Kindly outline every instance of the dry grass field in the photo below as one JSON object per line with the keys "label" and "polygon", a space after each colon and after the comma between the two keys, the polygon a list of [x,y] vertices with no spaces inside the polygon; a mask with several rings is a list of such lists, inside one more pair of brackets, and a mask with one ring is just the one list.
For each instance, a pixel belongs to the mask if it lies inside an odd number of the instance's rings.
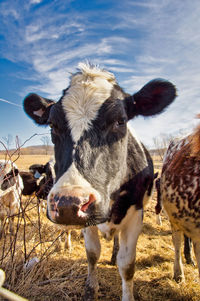
{"label": "dry grass field", "polygon": [[[6,274],[6,281],[4,286],[31,301],[76,301],[81,300],[84,293],[84,284],[87,273],[87,265],[83,238],[79,237],[80,233],[78,230],[72,232],[72,252],[64,251],[59,236],[64,237],[59,229],[45,217],[45,213],[39,212],[36,197],[28,198],[22,197],[23,211],[18,217],[15,217],[15,236],[5,235],[0,242],[0,263]],[[173,260],[174,254],[169,223],[165,215],[163,221],[162,227],[157,225],[154,210],[156,202],[156,196],[154,192],[152,199],[149,203],[144,213],[144,222],[143,231],[139,239],[137,247],[136,270],[134,278],[134,293],[136,301],[200,301],[200,285],[198,281],[198,273],[197,268],[184,264],[186,282],[177,284],[173,279]],[[99,296],[99,301],[116,301],[120,300],[121,292],[121,280],[116,266],[109,265],[112,249],[112,243],[101,238],[102,248],[101,256],[98,265],[98,274],[100,287]],[[28,166],[34,163],[45,163],[50,158],[43,156],[21,156],[16,162],[19,168],[26,170]],[[24,263],[35,257],[40,261],[30,270],[24,269]]]}
{"label": "dry grass field", "polygon": [[[20,170],[27,170],[27,172],[30,165],[39,163],[40,164],[45,164],[51,157],[52,156],[40,155],[24,155],[16,156],[18,155],[14,155],[10,158],[12,158],[12,162],[13,160],[17,165]],[[6,156],[2,154],[0,154],[0,159],[8,159],[8,156]]]}

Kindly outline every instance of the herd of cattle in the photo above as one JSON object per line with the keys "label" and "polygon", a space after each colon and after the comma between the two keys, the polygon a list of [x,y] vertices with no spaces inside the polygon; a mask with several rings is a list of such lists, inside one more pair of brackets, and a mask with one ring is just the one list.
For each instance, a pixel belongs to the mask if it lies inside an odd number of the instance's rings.
{"label": "herd of cattle", "polygon": [[2,237],[5,226],[5,222],[8,216],[10,220],[10,232],[13,233],[13,226],[14,216],[20,212],[21,196],[30,196],[35,193],[39,200],[46,200],[49,192],[53,184],[54,178],[54,170],[53,161],[51,160],[44,165],[40,164],[35,164],[30,166],[28,171],[19,171],[15,163],[10,160],[5,160],[1,159],[0,162],[0,217],[1,224],[0,231],[0,237]]}
{"label": "herd of cattle", "polygon": [[[157,79],[148,83],[139,91],[132,95],[125,93],[118,84],[113,74],[103,69],[87,64],[81,64],[78,72],[72,75],[70,84],[58,102],[44,98],[36,94],[29,94],[24,101],[24,110],[38,125],[50,125],[54,151],[55,161],[49,170],[48,163],[42,171],[36,166],[32,166],[29,173],[20,173],[15,164],[5,163],[1,162],[1,181],[0,212],[2,219],[8,214],[12,215],[19,204],[17,196],[34,192],[39,197],[47,199],[47,216],[52,222],[74,228],[82,228],[84,237],[88,264],[88,274],[85,291],[84,300],[96,300],[98,293],[97,264],[100,254],[100,241],[98,235],[98,228],[107,239],[115,237],[117,249],[117,263],[122,281],[122,301],[133,301],[133,281],[137,241],[142,228],[144,206],[151,196],[154,182],[154,174],[153,163],[149,153],[133,132],[127,125],[128,121],[139,115],[144,116],[152,116],[160,113],[173,102],[176,96],[176,90],[173,84],[165,80]],[[175,280],[179,281],[184,279],[181,257],[181,237],[183,233],[192,240],[198,267],[200,274],[200,128],[198,127],[192,134],[180,141],[171,143],[166,153],[160,178],[156,182],[158,197],[158,203],[156,207],[156,213],[160,213],[163,205],[171,224],[173,241],[175,250],[174,273]],[[36,179],[41,172],[46,176],[42,179]],[[4,209],[5,204],[9,207],[10,211]]]}

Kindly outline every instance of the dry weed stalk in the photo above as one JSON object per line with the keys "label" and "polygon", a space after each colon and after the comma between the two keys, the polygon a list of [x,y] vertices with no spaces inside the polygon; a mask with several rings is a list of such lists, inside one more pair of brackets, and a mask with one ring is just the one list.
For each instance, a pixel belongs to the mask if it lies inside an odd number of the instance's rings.
{"label": "dry weed stalk", "polygon": [[[1,267],[6,271],[6,277],[5,286],[9,289],[17,291],[21,289],[23,282],[23,286],[27,286],[37,280],[42,281],[47,280],[47,273],[41,272],[47,270],[43,267],[47,264],[48,257],[55,252],[56,244],[64,233],[64,231],[58,234],[54,231],[47,235],[46,231],[49,226],[47,219],[42,216],[40,205],[40,200],[35,195],[27,197],[20,197],[20,207],[17,213],[13,215],[7,216],[6,220],[3,226],[4,230],[4,233],[0,242],[0,259]],[[6,147],[4,143],[0,141],[5,150],[5,161],[17,162],[21,155],[21,148],[19,145],[19,140],[16,136],[16,150],[11,153]],[[12,218],[14,221],[15,226],[13,234],[9,233],[9,224]],[[37,258],[37,261],[31,268],[27,268],[27,264],[33,258]],[[26,140],[24,144],[37,134],[33,134],[28,140]]]}

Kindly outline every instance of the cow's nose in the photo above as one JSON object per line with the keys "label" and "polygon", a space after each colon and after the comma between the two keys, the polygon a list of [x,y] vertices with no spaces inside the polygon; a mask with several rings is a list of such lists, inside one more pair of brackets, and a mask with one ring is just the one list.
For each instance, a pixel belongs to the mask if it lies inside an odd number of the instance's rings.
{"label": "cow's nose", "polygon": [[86,194],[82,193],[70,192],[66,190],[55,194],[51,192],[48,199],[47,217],[54,222],[59,224],[68,225],[72,225],[85,226],[89,216],[92,212],[94,210],[96,197],[91,193]]}

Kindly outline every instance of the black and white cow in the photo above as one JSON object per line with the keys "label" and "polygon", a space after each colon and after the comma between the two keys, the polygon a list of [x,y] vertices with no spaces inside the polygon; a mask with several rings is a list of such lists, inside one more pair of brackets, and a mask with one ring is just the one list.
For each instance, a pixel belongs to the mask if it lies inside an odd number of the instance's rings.
{"label": "black and white cow", "polygon": [[163,165],[160,183],[161,201],[168,215],[172,229],[172,238],[175,250],[174,271],[174,278],[176,281],[180,281],[184,279],[184,275],[181,256],[181,239],[183,233],[188,236],[192,240],[200,277],[200,125],[191,135],[177,142],[171,142],[165,155]]}
{"label": "black and white cow", "polygon": [[0,160],[0,220],[1,224],[0,229],[0,238],[1,238],[4,231],[4,225],[7,217],[10,217],[10,233],[12,234],[14,230],[14,215],[18,213],[20,209],[20,205],[21,195],[23,188],[23,183],[22,179],[19,174],[19,171],[16,165],[16,164],[9,160],[2,160],[4,159]]}
{"label": "black and white cow", "polygon": [[29,94],[24,101],[24,110],[37,124],[50,126],[52,138],[54,144],[56,181],[48,196],[48,207],[47,214],[49,219],[54,223],[83,228],[88,264],[88,277],[86,283],[85,300],[95,300],[98,292],[98,282],[96,272],[96,268],[100,253],[100,244],[98,236],[98,227],[108,237],[112,237],[115,233],[120,232],[120,246],[117,258],[117,262],[122,281],[122,301],[133,301],[133,280],[137,240],[142,228],[143,212],[143,199],[150,195],[154,177],[153,164],[149,153],[127,126],[127,121],[139,115],[150,116],[158,114],[175,99],[176,93],[175,87],[168,81],[157,79],[148,83],[138,92],[133,95],[126,94],[117,83],[113,74],[97,67],[87,64],[79,64],[79,71],[72,76],[69,87],[63,91],[63,95],[57,103],[49,99],[44,98],[36,94]]}
{"label": "black and white cow", "polygon": [[43,199],[46,200],[49,192],[52,187],[55,180],[55,176],[54,163],[55,165],[54,159],[50,159],[46,164],[34,164],[29,167],[30,172],[34,175],[34,177],[38,179],[38,187],[36,193],[36,194],[38,197]]}
{"label": "black and white cow", "polygon": [[29,171],[19,171],[19,173],[23,181],[23,185],[24,187],[21,194],[25,196],[32,195],[34,192],[39,198],[46,199],[49,192],[53,185],[53,182],[55,178],[54,165],[53,160],[49,160],[45,165],[41,164],[34,164],[29,167]]}
{"label": "black and white cow", "polygon": [[[46,203],[47,197],[49,192],[52,187],[55,180],[55,173],[54,166],[55,162],[54,159],[50,159],[46,164],[34,164],[29,167],[30,172],[28,173],[32,174],[37,183],[37,187],[35,191],[36,195],[40,202],[40,205],[43,211],[46,210]],[[62,237],[60,237],[58,248],[60,250],[64,250],[68,249],[70,252],[72,248],[71,236],[71,232],[70,230],[66,230],[63,236],[64,238],[64,244],[62,242]],[[64,231],[62,229],[60,233]],[[62,245],[65,245],[63,249]]]}

